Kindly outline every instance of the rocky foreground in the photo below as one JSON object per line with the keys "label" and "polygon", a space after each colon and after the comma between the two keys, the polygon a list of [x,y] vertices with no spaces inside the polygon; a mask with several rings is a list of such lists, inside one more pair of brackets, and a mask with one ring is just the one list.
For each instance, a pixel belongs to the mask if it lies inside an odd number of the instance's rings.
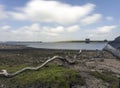
{"label": "rocky foreground", "polygon": [[0,70],[6,69],[8,72],[12,73],[17,71],[25,67],[30,66],[34,66],[34,67],[38,66],[43,63],[47,60],[56,55],[61,56],[66,60],[70,63],[68,63],[64,60],[62,61],[58,59],[57,59],[51,62],[43,68],[37,71],[28,71],[21,73],[21,74],[11,78],[6,78],[2,76],[0,76],[0,88],[118,88],[120,73],[120,60],[114,56],[110,53],[105,51],[101,51],[97,50],[93,51],[82,50],[84,51],[62,50],[57,50],[37,49],[31,49],[25,48],[23,49],[1,49],[0,52]]}

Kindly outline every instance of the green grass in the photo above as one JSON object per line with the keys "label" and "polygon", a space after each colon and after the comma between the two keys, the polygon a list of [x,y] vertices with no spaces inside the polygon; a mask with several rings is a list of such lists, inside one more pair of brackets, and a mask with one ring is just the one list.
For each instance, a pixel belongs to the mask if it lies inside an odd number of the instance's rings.
{"label": "green grass", "polygon": [[[0,78],[0,82],[5,83],[7,84],[4,84],[10,87],[8,88],[28,88],[32,86],[34,86],[34,88],[38,87],[47,88],[45,87],[59,88],[69,88],[70,86],[70,84],[74,84],[83,85],[85,84],[85,82],[84,78],[83,78],[79,75],[77,71],[66,69],[66,68],[55,65],[49,65],[37,71],[29,71],[23,72],[23,73],[16,76],[12,78]],[[7,70],[10,72],[14,72],[23,67],[25,66],[16,66],[18,67],[13,67],[10,69]],[[2,68],[1,66],[0,69]],[[43,85],[44,87],[42,87]]]}
{"label": "green grass", "polygon": [[99,79],[101,79],[105,82],[107,82],[111,85],[110,86],[109,88],[118,88],[118,85],[119,81],[117,77],[112,75],[112,73],[110,72],[101,73],[96,71],[97,72],[90,72],[90,74]]}
{"label": "green grass", "polygon": [[1,67],[0,65],[0,71],[4,69],[5,69],[10,73],[16,72],[17,71],[27,66],[25,65],[14,65],[10,66],[6,65],[2,65]]}

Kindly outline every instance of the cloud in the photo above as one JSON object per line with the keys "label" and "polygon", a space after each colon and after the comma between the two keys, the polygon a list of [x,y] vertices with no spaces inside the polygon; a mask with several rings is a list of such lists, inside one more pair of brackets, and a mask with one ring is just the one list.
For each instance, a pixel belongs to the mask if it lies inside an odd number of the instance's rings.
{"label": "cloud", "polygon": [[69,32],[75,32],[79,30],[81,28],[77,25],[74,25],[67,28],[68,33]]}
{"label": "cloud", "polygon": [[80,24],[87,25],[92,24],[97,22],[98,21],[102,18],[102,15],[100,14],[94,14],[91,16],[87,16],[80,21],[82,23]]}
{"label": "cloud", "polygon": [[46,35],[54,36],[58,36],[59,34],[64,33],[65,29],[63,26],[60,26],[56,27],[52,28],[54,27],[43,27],[43,29],[42,33]]}
{"label": "cloud", "polygon": [[0,5],[0,20],[4,19],[8,17],[7,14],[8,13],[4,10],[4,6]]}
{"label": "cloud", "polygon": [[104,34],[112,32],[113,30],[117,28],[117,26],[116,25],[112,25],[110,26],[106,26],[98,27],[95,29],[94,29],[87,31],[87,32],[95,34]]}
{"label": "cloud", "polygon": [[38,32],[36,31],[40,31],[41,28],[39,24],[37,23],[35,23],[33,24],[27,28],[29,30]]}
{"label": "cloud", "polygon": [[25,7],[20,8],[15,12],[10,12],[10,14],[14,19],[19,20],[26,20],[24,19],[28,20],[40,22],[49,22],[47,23],[52,22],[62,24],[70,24],[75,23],[81,19],[83,17],[91,13],[94,9],[95,5],[90,3],[80,6],[75,6],[65,3],[63,3],[59,1],[49,0],[51,1],[45,0],[30,0],[26,5]]}
{"label": "cloud", "polygon": [[15,40],[19,41],[24,40],[22,41],[27,40],[25,41],[34,40],[43,40],[47,38],[52,39],[63,38],[63,36],[68,35],[71,33],[78,31],[80,28],[78,25],[66,26],[60,26],[62,25],[54,26],[43,26],[38,23],[33,23],[33,24],[25,26],[20,27],[16,29],[15,29],[8,25],[1,26],[0,29],[1,27],[0,33],[1,37],[0,38],[1,42],[3,39],[4,41],[7,40],[13,40],[11,41]]}
{"label": "cloud", "polygon": [[112,40],[113,39],[120,34],[116,35],[115,34],[114,30],[118,28],[118,26],[116,25],[106,25],[108,26],[104,26],[98,27],[94,29],[90,29],[84,32],[88,35],[88,37],[91,39],[96,40],[100,39],[99,40],[109,39]]}
{"label": "cloud", "polygon": [[108,16],[107,18],[106,16],[106,20],[110,21],[114,20],[113,17]]}
{"label": "cloud", "polygon": [[[69,36],[74,39],[74,37],[77,35],[72,35],[70,34],[79,31],[77,30],[82,30],[80,26],[78,25],[64,26],[58,25],[60,26],[43,26],[38,23],[33,23],[33,24],[25,26],[20,27],[16,29],[15,29],[12,27],[8,25],[4,25],[0,27],[1,28],[0,31],[0,36],[1,34],[0,40],[3,41],[16,41],[14,40],[21,41],[40,41],[38,40],[45,41],[54,41],[58,39],[64,40],[65,39]],[[106,26],[98,27],[94,29],[90,29],[86,32],[84,29],[81,33],[83,33],[85,39],[85,36],[90,38],[93,39],[102,39],[109,38],[109,35],[114,33],[111,32],[117,28],[117,26],[115,25],[108,25]],[[82,38],[82,35],[81,36]]]}
{"label": "cloud", "polygon": [[16,29],[14,29],[14,27],[9,28],[11,29],[6,30],[2,30],[0,33],[0,34],[2,38],[0,38],[0,40],[7,41],[17,41],[15,40],[20,41],[29,41],[33,40],[34,41],[38,40],[43,39],[41,32],[42,30],[41,31],[41,26],[37,23],[33,23],[33,24],[25,26],[20,27]]}
{"label": "cloud", "polygon": [[20,35],[22,37],[21,35],[28,36],[37,36],[35,35],[40,33],[42,28],[41,27],[38,23],[34,23],[31,25],[21,27],[16,30],[16,29],[10,31],[14,34],[12,35]]}
{"label": "cloud", "polygon": [[11,17],[17,20],[23,21],[21,20],[27,20],[27,16],[24,15],[26,14],[14,12],[8,12],[10,16]]}
{"label": "cloud", "polygon": [[110,32],[118,27],[115,25],[111,25],[113,26],[105,26],[97,28],[97,31],[101,33],[106,33]]}
{"label": "cloud", "polygon": [[36,37],[37,35],[41,36],[42,34],[45,38],[45,34],[46,35],[50,37],[53,36],[57,36],[64,32],[65,30],[66,29],[62,26],[53,27],[45,26],[41,26],[37,23],[34,23],[34,24],[27,26],[22,27],[17,30],[14,30],[12,31],[13,35],[18,35],[22,37],[21,35],[31,36]]}
{"label": "cloud", "polygon": [[5,25],[1,27],[1,30],[7,30],[11,28],[11,26],[7,25]]}
{"label": "cloud", "polygon": [[64,32],[64,30],[65,30],[63,26],[59,26],[54,28],[48,28],[50,27],[46,28],[48,27],[45,28],[44,26],[44,30],[47,31],[51,32],[60,33]]}
{"label": "cloud", "polygon": [[[4,41],[9,40],[9,39],[11,35],[11,31],[8,29],[12,28],[8,25],[2,25],[4,26],[0,26],[0,41]],[[14,35],[14,37],[15,37],[15,36]]]}

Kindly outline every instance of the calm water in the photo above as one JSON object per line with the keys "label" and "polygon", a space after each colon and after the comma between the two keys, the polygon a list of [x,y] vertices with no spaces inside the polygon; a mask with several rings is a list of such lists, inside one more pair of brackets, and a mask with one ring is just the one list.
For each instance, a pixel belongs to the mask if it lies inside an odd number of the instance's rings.
{"label": "calm water", "polygon": [[38,48],[52,49],[67,49],[78,50],[82,49],[87,50],[97,50],[95,49],[102,50],[104,48],[107,43],[103,42],[102,43],[98,42],[94,43],[96,42],[92,43],[88,43],[90,44],[84,43],[12,43],[14,44],[21,45],[25,45],[29,47]]}

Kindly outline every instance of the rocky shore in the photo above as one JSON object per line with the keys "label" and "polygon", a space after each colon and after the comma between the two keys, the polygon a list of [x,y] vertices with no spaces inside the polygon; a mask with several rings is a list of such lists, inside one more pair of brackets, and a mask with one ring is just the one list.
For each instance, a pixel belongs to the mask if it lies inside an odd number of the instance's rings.
{"label": "rocky shore", "polygon": [[[81,51],[75,50],[58,50],[42,49],[24,48],[20,48],[20,47],[15,49],[16,45],[13,49],[13,46],[9,46],[11,48],[4,48],[4,49],[0,47],[0,71],[4,69],[11,73],[15,72],[25,67],[30,66],[38,66],[43,63],[50,58],[56,55],[63,57],[66,60],[70,62],[71,63],[67,63],[63,60],[64,61],[57,59],[51,62],[42,69],[37,71],[28,71],[24,72],[19,75],[12,78],[7,78],[0,76],[0,88],[118,88],[120,73],[120,60],[116,57],[114,56],[110,53],[106,51],[94,50],[79,50]],[[8,46],[4,46],[7,47],[9,47]]]}
{"label": "rocky shore", "polygon": [[105,50],[112,53],[114,55],[119,58],[120,58],[120,36],[118,37],[113,41],[109,42],[105,47],[104,50]]}
{"label": "rocky shore", "polygon": [[0,50],[5,49],[22,49],[26,48],[26,46],[20,45],[14,45],[6,44],[2,43],[1,45],[0,43]]}

